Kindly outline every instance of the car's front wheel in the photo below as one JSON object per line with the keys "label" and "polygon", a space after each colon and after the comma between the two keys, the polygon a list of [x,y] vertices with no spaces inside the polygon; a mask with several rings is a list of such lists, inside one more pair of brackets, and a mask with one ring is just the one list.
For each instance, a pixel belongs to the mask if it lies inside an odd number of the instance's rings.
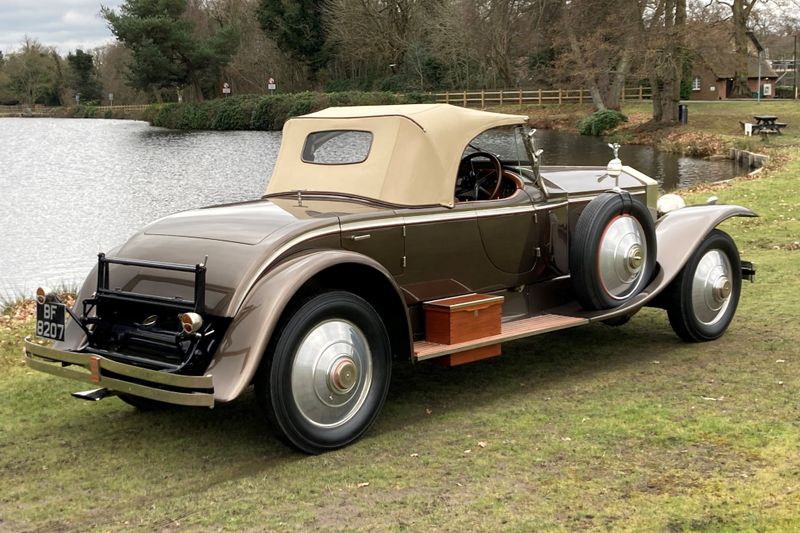
{"label": "car's front wheel", "polygon": [[294,446],[307,453],[320,453],[347,445],[360,437],[375,420],[387,394],[391,371],[391,353],[388,333],[377,311],[361,297],[345,291],[331,291],[314,296],[300,305],[281,325],[257,376],[255,386],[257,397],[268,416]]}
{"label": "car's front wheel", "polygon": [[734,316],[737,307],[741,289],[741,264],[738,251],[732,238],[727,233],[714,229],[704,240],[693,253],[684,267],[666,290],[664,297],[670,323],[674,331],[686,342],[699,342],[713,340],[719,337],[726,331]]}

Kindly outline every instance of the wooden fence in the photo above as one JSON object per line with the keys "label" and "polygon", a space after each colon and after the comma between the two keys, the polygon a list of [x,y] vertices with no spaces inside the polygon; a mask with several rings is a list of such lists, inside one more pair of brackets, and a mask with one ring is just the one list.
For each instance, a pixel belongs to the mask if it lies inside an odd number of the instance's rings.
{"label": "wooden fence", "polygon": [[[69,111],[72,107],[45,106],[37,104],[32,106],[22,105],[8,106],[0,105],[0,117],[5,116],[48,116],[65,113]],[[90,106],[99,112],[111,110],[123,112],[142,111],[148,108],[151,104],[142,104],[138,105]]]}
{"label": "wooden fence", "polygon": [[[588,89],[555,89],[551,90],[535,89],[504,89],[502,90],[445,91],[447,92],[432,93],[437,103],[447,103],[467,107],[475,107],[484,108],[489,106],[537,104],[591,103],[591,97]],[[638,86],[623,89],[622,101],[638,101],[649,100],[651,96],[650,88]]]}

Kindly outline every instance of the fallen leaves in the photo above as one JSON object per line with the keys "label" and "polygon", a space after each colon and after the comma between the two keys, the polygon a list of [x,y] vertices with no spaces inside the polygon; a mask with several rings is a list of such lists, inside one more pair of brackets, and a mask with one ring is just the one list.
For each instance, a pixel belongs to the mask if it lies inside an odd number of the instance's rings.
{"label": "fallen leaves", "polygon": [[[21,325],[34,318],[36,314],[36,304],[35,300],[26,298],[9,304],[5,308],[2,315],[0,315],[0,326],[9,328]],[[75,302],[75,296],[72,294],[60,294],[61,301],[69,307],[73,307]]]}

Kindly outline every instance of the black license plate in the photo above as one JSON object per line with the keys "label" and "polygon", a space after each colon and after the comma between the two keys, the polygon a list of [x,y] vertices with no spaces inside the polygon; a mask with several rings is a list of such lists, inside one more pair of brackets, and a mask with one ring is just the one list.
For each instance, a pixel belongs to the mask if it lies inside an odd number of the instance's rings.
{"label": "black license plate", "polygon": [[37,303],[36,322],[36,336],[60,341],[64,341],[65,317],[65,305],[60,303],[52,303],[48,302],[43,304]]}

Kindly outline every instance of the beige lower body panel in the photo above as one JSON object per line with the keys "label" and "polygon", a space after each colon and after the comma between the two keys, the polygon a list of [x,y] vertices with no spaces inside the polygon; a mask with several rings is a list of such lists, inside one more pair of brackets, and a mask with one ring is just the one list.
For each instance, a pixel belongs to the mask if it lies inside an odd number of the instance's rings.
{"label": "beige lower body panel", "polygon": [[[156,371],[122,363],[94,354],[59,350],[39,344],[26,337],[24,351],[27,365],[36,370],[54,375],[88,383],[124,394],[129,394],[167,403],[179,405],[213,407],[214,403],[212,376],[188,376]],[[116,377],[110,377],[108,373],[113,373]],[[136,381],[126,381],[127,377]]]}

